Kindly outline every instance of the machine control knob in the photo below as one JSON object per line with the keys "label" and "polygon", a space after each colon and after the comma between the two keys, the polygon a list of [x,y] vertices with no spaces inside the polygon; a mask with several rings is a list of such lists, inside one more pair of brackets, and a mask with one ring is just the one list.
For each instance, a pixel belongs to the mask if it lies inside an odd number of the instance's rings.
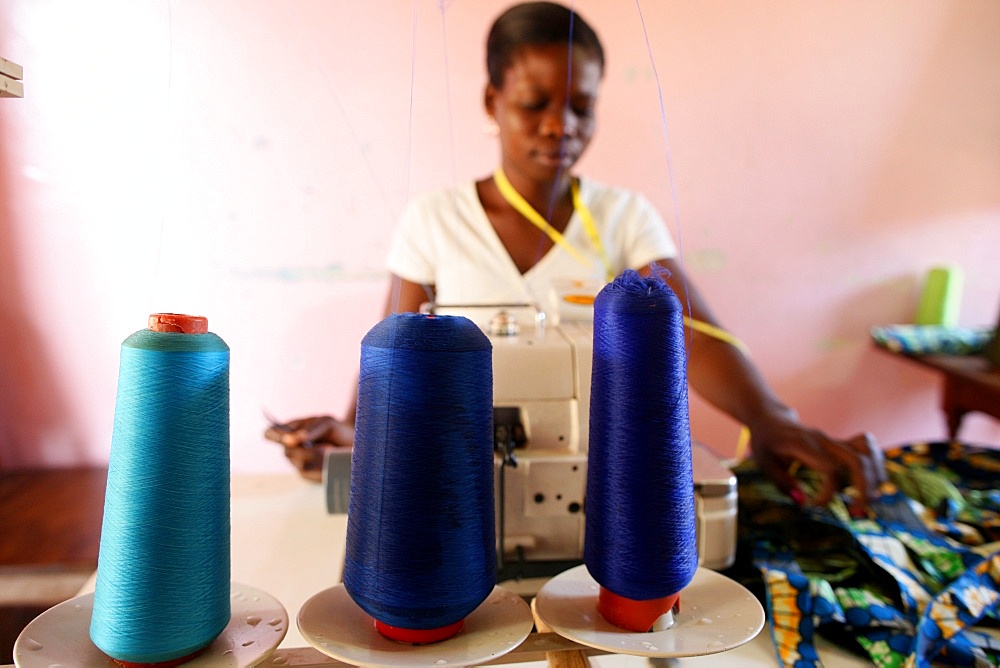
{"label": "machine control knob", "polygon": [[489,327],[491,335],[498,336],[516,336],[520,333],[520,328],[515,315],[504,310],[500,310],[491,319]]}

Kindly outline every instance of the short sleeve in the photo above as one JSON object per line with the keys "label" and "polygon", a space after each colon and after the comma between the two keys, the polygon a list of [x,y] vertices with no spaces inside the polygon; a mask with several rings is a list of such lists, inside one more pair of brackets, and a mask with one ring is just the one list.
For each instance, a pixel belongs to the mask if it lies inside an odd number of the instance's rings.
{"label": "short sleeve", "polygon": [[655,260],[676,257],[677,253],[676,245],[657,209],[643,195],[632,193],[630,206],[635,208],[635,225],[625,231],[628,237],[624,245],[628,253],[625,261],[628,268],[638,268],[646,265]]}
{"label": "short sleeve", "polygon": [[394,233],[387,259],[387,267],[394,274],[411,282],[430,285],[435,283],[436,254],[433,245],[434,236],[429,229],[432,219],[429,212],[428,198],[424,197],[413,200],[408,204]]}
{"label": "short sleeve", "polygon": [[594,219],[598,226],[615,273],[631,268],[636,269],[644,266],[655,260],[676,257],[677,249],[662,217],[649,200],[641,194],[625,189],[608,186],[589,180],[582,183],[582,194],[591,210]]}

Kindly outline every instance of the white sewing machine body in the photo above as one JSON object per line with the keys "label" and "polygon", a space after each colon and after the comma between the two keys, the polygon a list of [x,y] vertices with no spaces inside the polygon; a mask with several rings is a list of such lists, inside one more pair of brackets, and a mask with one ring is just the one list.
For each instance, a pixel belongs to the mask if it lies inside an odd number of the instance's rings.
{"label": "white sewing machine body", "polygon": [[[498,450],[504,452],[503,439],[510,439],[506,447],[514,457],[497,456],[495,466],[498,553],[516,571],[519,563],[546,562],[579,562],[583,557],[584,517],[588,450],[593,328],[591,323],[565,322],[556,326],[522,327],[518,333],[489,333],[493,348],[495,427]],[[735,476],[704,447],[695,443],[693,455],[700,564],[717,570],[730,566],[735,557],[737,498]]]}

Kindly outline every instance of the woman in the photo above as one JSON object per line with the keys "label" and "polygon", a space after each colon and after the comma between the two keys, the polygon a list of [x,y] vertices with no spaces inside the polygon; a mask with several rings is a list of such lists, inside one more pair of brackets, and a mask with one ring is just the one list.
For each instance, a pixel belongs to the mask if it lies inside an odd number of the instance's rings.
{"label": "woman", "polygon": [[[431,297],[442,303],[548,302],[554,286],[562,279],[602,280],[631,267],[648,274],[655,263],[670,272],[668,281],[693,319],[718,328],[715,318],[676,261],[676,249],[657,211],[640,195],[573,176],[570,172],[587,147],[595,131],[595,109],[604,67],[604,53],[597,35],[578,14],[556,3],[538,2],[516,5],[497,18],[487,40],[488,82],[484,105],[496,128],[501,150],[500,166],[492,176],[449,191],[422,196],[409,205],[388,257],[393,280],[387,312],[415,311]],[[749,428],[754,456],[763,470],[800,504],[806,500],[790,471],[801,465],[818,472],[822,482],[813,502],[824,506],[844,483],[854,486],[858,505],[872,499],[884,477],[879,449],[866,434],[841,442],[800,424],[794,411],[781,403],[748,359],[725,339],[695,330],[691,336],[688,373],[690,384],[701,396]],[[322,416],[291,422],[289,431],[268,430],[268,437],[294,448],[304,442],[349,445],[353,438],[353,411],[345,422]]]}

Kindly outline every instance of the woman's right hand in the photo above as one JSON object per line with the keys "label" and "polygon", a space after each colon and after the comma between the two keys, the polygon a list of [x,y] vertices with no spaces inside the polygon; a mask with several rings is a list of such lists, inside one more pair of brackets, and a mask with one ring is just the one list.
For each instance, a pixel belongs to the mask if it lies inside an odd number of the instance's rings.
{"label": "woman's right hand", "polygon": [[353,446],[354,436],[354,425],[342,422],[331,416],[316,416],[292,420],[285,423],[274,423],[265,430],[265,438],[283,445],[285,455],[306,479],[316,482],[321,482],[325,455],[327,451],[336,448],[349,448]]}
{"label": "woman's right hand", "polygon": [[291,420],[282,424],[272,424],[265,432],[265,438],[281,444],[287,448],[311,448],[324,446],[347,447],[353,446],[354,436],[354,426],[330,416],[315,416]]}

